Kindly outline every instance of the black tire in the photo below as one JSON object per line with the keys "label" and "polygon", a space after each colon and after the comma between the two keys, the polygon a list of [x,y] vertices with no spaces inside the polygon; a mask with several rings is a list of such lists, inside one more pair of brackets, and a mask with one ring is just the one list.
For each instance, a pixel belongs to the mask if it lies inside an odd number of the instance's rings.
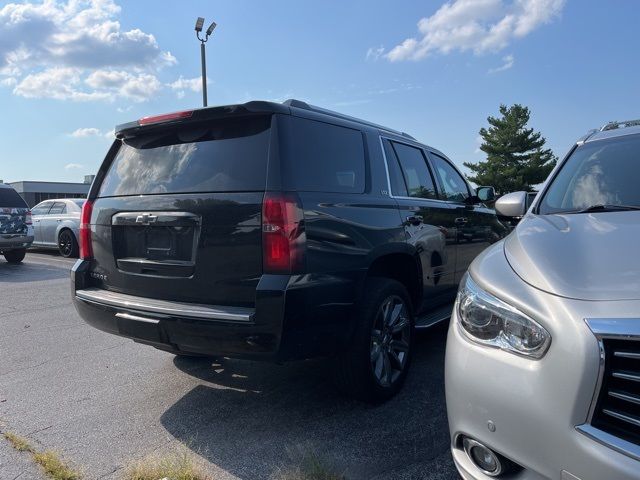
{"label": "black tire", "polygon": [[78,251],[79,249],[77,241],[72,231],[68,229],[64,229],[59,233],[58,238],[58,248],[60,255],[66,258],[74,258],[78,256]]}
{"label": "black tire", "polygon": [[26,249],[17,249],[13,250],[4,252],[4,256],[7,262],[14,264],[21,263],[25,257],[26,253]]}
{"label": "black tire", "polygon": [[[402,284],[392,279],[373,277],[366,281],[364,297],[358,307],[356,329],[351,347],[348,351],[337,357],[334,374],[336,386],[345,394],[368,403],[379,403],[389,399],[399,392],[405,379],[410,365],[413,339],[413,311],[411,301],[406,289]],[[385,305],[392,305],[388,322],[384,317]],[[391,318],[396,312],[396,308],[401,308],[396,319]]]}

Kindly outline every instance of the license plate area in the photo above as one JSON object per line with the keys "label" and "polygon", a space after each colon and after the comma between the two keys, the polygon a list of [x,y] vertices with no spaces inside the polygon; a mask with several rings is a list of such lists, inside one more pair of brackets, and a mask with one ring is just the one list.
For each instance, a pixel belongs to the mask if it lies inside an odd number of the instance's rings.
{"label": "license plate area", "polygon": [[112,217],[112,235],[114,256],[118,269],[124,272],[142,275],[177,277],[188,277],[194,274],[201,220],[199,216],[186,212],[121,212]]}

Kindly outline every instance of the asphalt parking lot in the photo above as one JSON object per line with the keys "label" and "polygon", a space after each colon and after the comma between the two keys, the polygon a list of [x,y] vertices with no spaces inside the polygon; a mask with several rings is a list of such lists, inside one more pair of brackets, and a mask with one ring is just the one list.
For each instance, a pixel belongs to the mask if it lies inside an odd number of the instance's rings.
{"label": "asphalt parking lot", "polygon": [[[186,447],[200,458],[215,479],[264,479],[305,451],[311,451],[349,479],[458,479],[450,457],[443,380],[446,325],[420,335],[412,369],[402,394],[382,406],[372,407],[342,398],[328,380],[326,362],[318,361],[276,365],[225,359],[218,362],[182,359],[90,328],[81,321],[71,304],[68,272],[73,263],[52,253],[30,252],[22,265],[9,265],[0,259],[0,326],[0,426],[25,437],[41,448],[57,450],[89,479],[119,479],[128,464],[151,454]],[[17,454],[0,436],[0,479],[41,478],[26,454]]]}

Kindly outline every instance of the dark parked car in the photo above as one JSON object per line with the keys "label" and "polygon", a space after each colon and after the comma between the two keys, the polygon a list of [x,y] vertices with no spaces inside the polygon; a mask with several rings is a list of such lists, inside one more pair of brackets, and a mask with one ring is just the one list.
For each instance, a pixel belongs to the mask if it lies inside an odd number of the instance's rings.
{"label": "dark parked car", "polygon": [[78,253],[78,239],[81,209],[85,199],[53,199],[41,202],[32,209],[34,227],[34,241],[32,246],[36,247],[57,249],[63,257],[76,257]]}
{"label": "dark parked car", "polygon": [[30,246],[34,238],[31,213],[26,203],[22,198],[11,186],[0,183],[0,254],[3,254],[7,262],[12,263],[20,263],[24,258],[26,253],[26,249]]}
{"label": "dark parked car", "polygon": [[[180,355],[232,356],[260,360],[282,361],[330,355],[336,358],[336,382],[345,392],[368,401],[384,400],[398,391],[408,370],[412,351],[413,327],[426,327],[449,317],[456,287],[472,259],[490,243],[503,237],[507,230],[481,202],[445,154],[421,144],[408,135],[291,99],[283,104],[256,102],[148,117],[116,128],[117,138],[103,162],[83,209],[80,232],[80,257],[72,270],[74,304],[83,318],[97,328]],[[465,227],[484,232],[460,244],[457,230]]]}

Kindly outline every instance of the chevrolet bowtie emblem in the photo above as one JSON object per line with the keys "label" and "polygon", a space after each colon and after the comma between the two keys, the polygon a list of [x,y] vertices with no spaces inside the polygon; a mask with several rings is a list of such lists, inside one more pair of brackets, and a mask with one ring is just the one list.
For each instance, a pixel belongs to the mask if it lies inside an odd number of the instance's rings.
{"label": "chevrolet bowtie emblem", "polygon": [[148,214],[145,213],[136,217],[136,223],[142,224],[145,225],[156,222],[157,218],[157,216],[156,215]]}

